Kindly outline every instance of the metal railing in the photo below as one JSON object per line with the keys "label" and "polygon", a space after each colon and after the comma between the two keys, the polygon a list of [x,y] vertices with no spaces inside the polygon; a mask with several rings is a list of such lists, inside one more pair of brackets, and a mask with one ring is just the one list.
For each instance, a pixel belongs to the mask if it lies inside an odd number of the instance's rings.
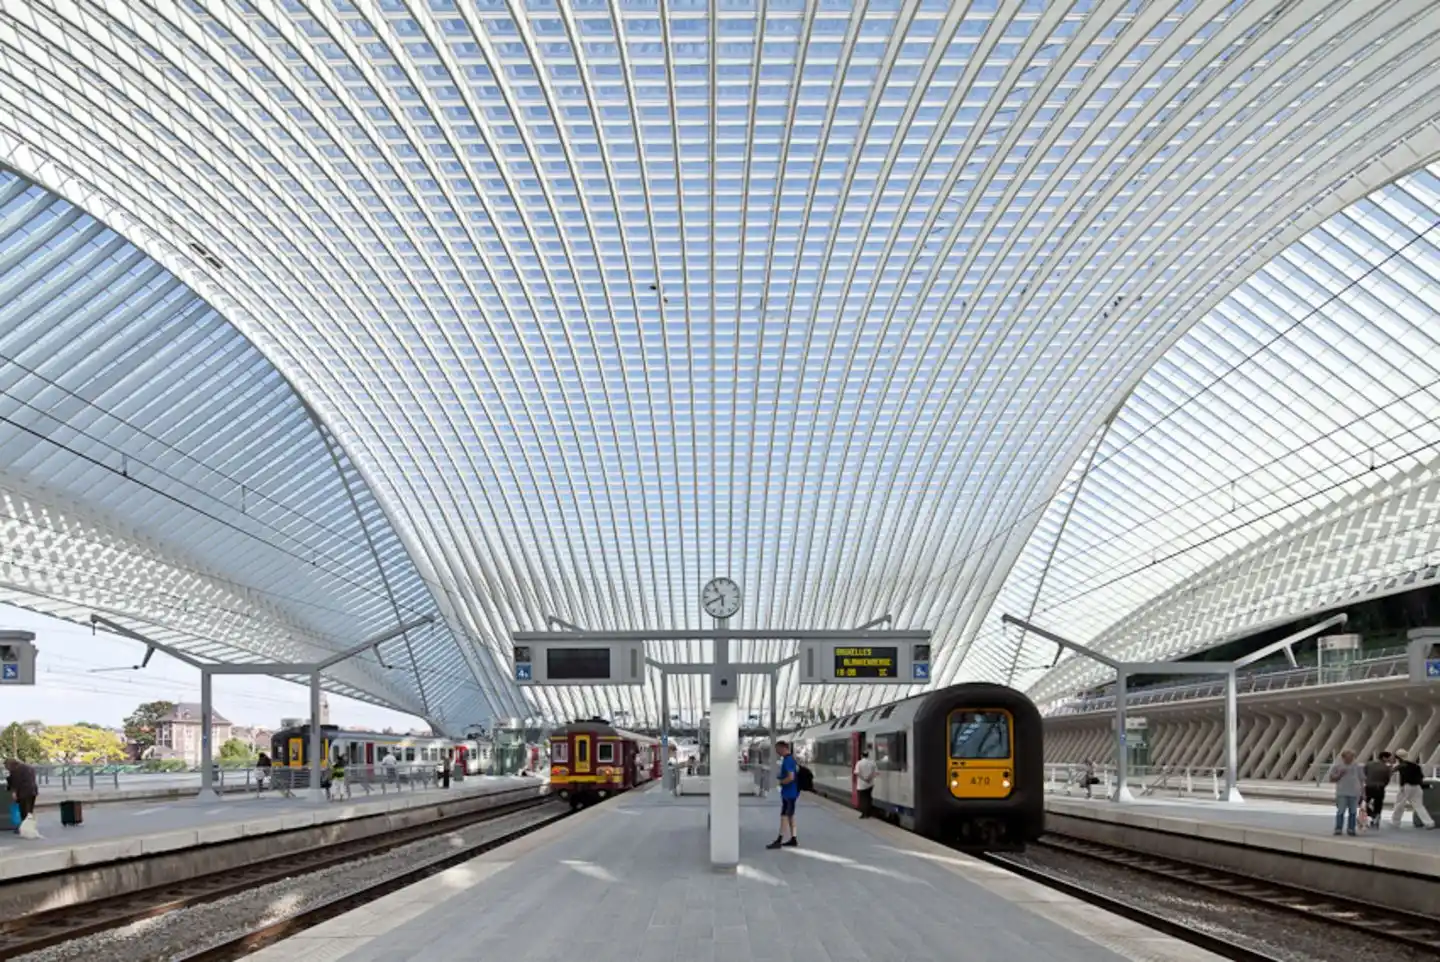
{"label": "metal railing", "polygon": [[[328,769],[322,772],[321,786],[332,800],[375,795],[442,790],[450,784],[463,781],[465,776],[459,767],[451,768],[448,781],[441,766],[430,763],[397,763],[393,765],[352,765],[344,768],[342,777],[337,777]],[[310,788],[310,768],[274,767],[271,771],[270,785],[264,786],[288,797]]]}
{"label": "metal railing", "polygon": [[[1137,798],[1171,795],[1180,798],[1221,798],[1224,784],[1224,769],[1210,767],[1146,766],[1127,766],[1126,784]],[[1045,764],[1045,793],[1050,794],[1076,795],[1085,793],[1086,766],[1082,764]],[[1104,798],[1113,793],[1117,775],[1114,766],[1093,766],[1094,777],[1100,781],[1089,787],[1091,795]]]}
{"label": "metal railing", "polygon": [[[98,794],[110,791],[144,791],[200,787],[199,769],[177,770],[149,768],[143,765],[123,764],[88,765],[64,764],[33,764],[38,785],[43,789],[68,791],[87,790]],[[215,765],[215,785],[224,790],[250,789],[255,783],[257,770],[252,764],[242,766],[228,765]]]}
{"label": "metal railing", "polygon": [[[1309,667],[1260,670],[1237,675],[1237,695],[1384,679],[1409,675],[1409,666],[1405,648],[1388,648],[1375,651],[1365,659],[1331,667]],[[1127,710],[1143,706],[1224,696],[1225,680],[1218,677],[1213,680],[1175,684],[1128,691],[1126,698]],[[1046,718],[1115,710],[1115,695],[1106,695],[1091,698],[1077,699],[1055,706],[1046,713]]]}
{"label": "metal railing", "polygon": [[[1127,766],[1127,784],[1136,798],[1172,795],[1181,798],[1221,798],[1224,784],[1224,768],[1197,766],[1133,766]],[[1046,763],[1045,768],[1045,793],[1050,794],[1076,795],[1085,793],[1084,776],[1086,767],[1083,763]],[[1302,778],[1293,780],[1262,780],[1271,784],[1286,781],[1298,788],[1328,785],[1328,775],[1334,761],[1312,763]],[[1113,793],[1116,777],[1115,767],[1110,765],[1094,765],[1093,770],[1100,783],[1090,787],[1092,795],[1106,797]],[[1432,777],[1440,778],[1440,766],[1433,766]],[[1397,774],[1392,776],[1392,782],[1399,781]]]}

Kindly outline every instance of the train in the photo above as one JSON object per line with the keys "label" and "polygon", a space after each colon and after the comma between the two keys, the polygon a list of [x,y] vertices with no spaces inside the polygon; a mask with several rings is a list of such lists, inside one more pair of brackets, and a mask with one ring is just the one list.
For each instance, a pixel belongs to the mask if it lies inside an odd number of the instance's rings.
{"label": "train", "polygon": [[580,808],[660,777],[661,771],[659,739],[617,728],[601,718],[570,723],[549,732],[550,774],[549,792],[570,803],[572,809]]}
{"label": "train", "polygon": [[[342,757],[347,768],[379,767],[388,755],[393,757],[398,766],[412,766],[426,763],[438,766],[442,761],[453,770],[458,769],[469,775],[482,773],[489,760],[490,751],[488,743],[422,735],[396,734],[341,730],[338,726],[321,725],[322,769],[328,769],[332,760]],[[310,729],[308,725],[280,729],[272,737],[272,764],[276,770],[308,768]]]}
{"label": "train", "polygon": [[1024,694],[1003,685],[968,682],[867,709],[803,729],[791,738],[797,759],[812,771],[814,792],[857,808],[860,803],[853,770],[864,745],[877,769],[872,792],[872,812],[917,833],[960,848],[987,851],[1018,851],[1042,834],[1044,827],[1043,725],[1038,709]]}

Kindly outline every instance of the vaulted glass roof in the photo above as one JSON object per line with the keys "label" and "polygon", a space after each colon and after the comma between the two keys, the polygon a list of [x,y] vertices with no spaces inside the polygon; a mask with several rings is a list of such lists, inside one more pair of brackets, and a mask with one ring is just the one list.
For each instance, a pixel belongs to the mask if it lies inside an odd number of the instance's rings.
{"label": "vaulted glass roof", "polygon": [[[1440,560],[1437,473],[1440,468],[1440,166],[1430,166],[1375,192],[1312,230],[1218,305],[1148,372],[1106,434],[1083,484],[1069,484],[1014,569],[1002,597],[1023,615],[1033,603],[1034,619],[1131,661],[1170,657],[1379,592],[1403,591],[1434,579]],[[1048,642],[1006,633],[995,627],[977,643],[977,651],[1017,664],[1016,682],[1032,680],[1055,651]],[[1032,693],[1043,701],[1112,676],[1084,659],[1068,661],[1041,678]],[[1069,509],[1063,531],[1056,519]]]}
{"label": "vaulted glass roof", "polygon": [[[373,493],[444,616],[469,676],[496,686],[495,707],[518,702],[503,674],[509,631],[543,627],[548,614],[591,628],[700,628],[699,586],[726,573],[746,590],[742,626],[847,628],[882,615],[937,632],[938,682],[1009,672],[1005,644],[980,631],[1016,559],[1098,433],[1153,363],[1241,282],[1332,213],[1434,154],[1440,10],[1428,2],[1174,2],[656,0],[284,0],[0,0],[0,159],[94,214],[179,276],[250,339],[315,409]],[[595,711],[655,719],[655,685],[641,691],[553,690],[535,694],[537,710],[559,717]],[[673,704],[692,718],[705,708],[701,684],[682,682]],[[667,661],[703,656],[698,644],[653,647]],[[805,696],[832,708],[839,692]],[[759,682],[741,693],[758,710]],[[764,643],[741,657],[780,654]]]}

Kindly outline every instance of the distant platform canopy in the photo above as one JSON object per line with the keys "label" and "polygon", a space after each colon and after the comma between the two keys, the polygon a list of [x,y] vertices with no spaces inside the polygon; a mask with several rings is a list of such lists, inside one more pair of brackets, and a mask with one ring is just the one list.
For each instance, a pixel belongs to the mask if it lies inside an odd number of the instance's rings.
{"label": "distant platform canopy", "polygon": [[[516,687],[508,639],[555,616],[593,630],[708,628],[700,587],[721,574],[744,592],[735,627],[845,629],[890,614],[896,626],[934,631],[930,687],[974,679],[1008,682],[1049,700],[1097,681],[1099,671],[998,623],[1005,610],[1126,657],[1163,657],[1435,575],[1440,287],[1440,7],[1418,0],[1333,3],[745,2],[186,0],[177,4],[0,0],[0,498],[0,599],[83,621],[96,610],[211,658],[258,661],[332,653],[422,614],[434,623],[334,672],[332,688],[419,714],[455,733],[501,719],[603,717],[637,728],[660,720],[658,674],[638,688]],[[903,694],[909,687],[798,686],[787,673],[781,705],[827,714]],[[703,678],[672,678],[670,709],[695,724],[709,703]],[[683,663],[708,657],[706,643],[652,642],[650,657]],[[773,661],[793,643],[742,643],[732,658]],[[762,713],[765,679],[742,678],[742,716]]]}

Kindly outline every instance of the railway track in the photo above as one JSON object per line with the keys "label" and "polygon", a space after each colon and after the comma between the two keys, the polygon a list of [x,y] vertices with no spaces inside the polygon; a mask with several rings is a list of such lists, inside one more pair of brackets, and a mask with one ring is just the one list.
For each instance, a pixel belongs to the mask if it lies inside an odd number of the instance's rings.
{"label": "railway track", "polygon": [[[118,928],[250,891],[262,886],[350,863],[403,846],[531,809],[550,808],[548,816],[528,821],[519,829],[420,866],[406,874],[411,882],[534,830],[569,814],[548,797],[535,795],[528,787],[525,796],[484,810],[462,814],[376,836],[261,860],[239,869],[229,869],[177,883],[19,917],[0,923],[0,960],[9,959],[81,937]],[[236,958],[244,952],[226,956],[208,954],[206,949],[194,958]],[[363,902],[359,892],[345,897],[354,905]],[[323,904],[296,917],[307,917],[324,908]],[[275,928],[297,920],[287,920],[269,928]],[[375,884],[362,891],[379,889]],[[370,898],[385,894],[378,890]]]}
{"label": "railway track", "polygon": [[[1032,848],[1060,851],[1248,902],[1264,908],[1335,925],[1337,932],[1346,930],[1440,954],[1440,920],[1291,885],[1084,840],[1048,834]],[[1012,872],[1236,962],[1276,962],[1276,957],[1153,910],[1145,908],[1004,855],[985,855],[984,859]]]}
{"label": "railway track", "polygon": [[1164,914],[1146,909],[1086,886],[1071,881],[1057,874],[1044,871],[1008,856],[997,854],[981,854],[976,857],[1025,878],[1104,910],[1213,953],[1232,962],[1278,962],[1274,957],[1241,944],[1179,922]]}
{"label": "railway track", "polygon": [[1227,870],[1137,852],[1127,849],[1061,835],[1047,835],[1038,845],[1189,885],[1279,911],[1333,924],[1339,929],[1357,931],[1440,955],[1440,918],[1433,918]]}

